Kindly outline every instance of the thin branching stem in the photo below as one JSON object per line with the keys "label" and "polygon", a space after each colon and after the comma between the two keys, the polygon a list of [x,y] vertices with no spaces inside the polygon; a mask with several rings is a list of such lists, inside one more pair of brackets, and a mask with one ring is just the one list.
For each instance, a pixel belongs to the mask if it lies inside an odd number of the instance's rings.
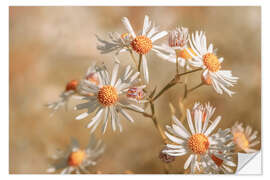
{"label": "thin branching stem", "polygon": [[158,93],[152,100],[153,101],[154,101],[158,98],[165,92],[173,86],[177,84],[178,82],[179,84],[180,78],[180,77],[186,75],[197,71],[202,70],[202,68],[198,68],[198,69],[193,70],[178,74],[176,74],[174,78]]}

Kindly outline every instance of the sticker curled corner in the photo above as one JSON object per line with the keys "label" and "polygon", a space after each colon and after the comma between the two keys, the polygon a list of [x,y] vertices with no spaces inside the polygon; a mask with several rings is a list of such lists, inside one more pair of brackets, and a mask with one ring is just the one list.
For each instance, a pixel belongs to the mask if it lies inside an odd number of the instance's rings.
{"label": "sticker curled corner", "polygon": [[255,174],[259,175],[262,174],[261,157],[261,151],[257,151],[259,152],[251,153],[238,153],[238,166],[236,172],[236,174],[251,175],[255,175]]}

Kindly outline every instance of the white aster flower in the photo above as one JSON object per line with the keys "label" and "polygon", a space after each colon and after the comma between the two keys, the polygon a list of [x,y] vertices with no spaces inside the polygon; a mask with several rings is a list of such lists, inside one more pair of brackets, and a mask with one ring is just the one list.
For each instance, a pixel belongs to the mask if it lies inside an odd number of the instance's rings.
{"label": "white aster flower", "polygon": [[80,120],[87,117],[91,113],[96,111],[96,114],[88,125],[88,128],[92,128],[91,132],[94,132],[98,125],[103,121],[102,131],[105,133],[107,126],[109,118],[111,119],[111,125],[114,132],[118,127],[121,132],[122,128],[118,114],[118,113],[122,114],[126,119],[132,122],[134,121],[132,117],[124,110],[125,108],[130,109],[141,112],[145,111],[138,106],[130,102],[127,97],[126,92],[131,88],[137,88],[133,85],[138,82],[139,72],[134,72],[131,68],[131,66],[127,66],[121,77],[118,80],[117,78],[119,66],[119,62],[116,58],[112,73],[110,80],[109,77],[109,73],[104,65],[100,67],[96,66],[96,71],[98,75],[99,84],[97,85],[93,83],[86,80],[85,79],[84,84],[82,87],[85,92],[92,93],[94,96],[86,96],[81,99],[89,101],[76,106],[75,109],[78,110],[87,109],[87,112],[85,112],[76,117],[76,120]]}
{"label": "white aster flower", "polygon": [[90,139],[88,146],[85,149],[81,149],[77,140],[72,138],[70,147],[68,148],[66,152],[62,151],[60,151],[52,158],[56,160],[56,163],[46,171],[51,173],[56,171],[61,170],[60,174],[69,174],[74,172],[78,174],[82,172],[84,173],[88,173],[87,167],[96,165],[96,161],[98,157],[102,154],[103,154],[105,147],[101,140],[96,140],[94,136],[93,135]]}
{"label": "white aster flower", "polygon": [[174,30],[169,32],[169,37],[168,44],[163,44],[160,46],[155,46],[157,47],[155,48],[159,50],[156,54],[163,59],[170,61],[168,62],[176,63],[176,59],[177,59],[180,67],[184,67],[187,66],[187,69],[190,69],[190,67],[188,63],[188,60],[192,59],[192,57],[188,52],[186,49],[187,48],[192,52],[193,50],[187,46],[188,40],[188,28],[180,27],[181,28],[177,28]]}
{"label": "white aster flower", "polygon": [[[204,157],[209,156],[210,151],[220,149],[222,148],[221,144],[212,138],[211,134],[221,120],[221,116],[218,116],[208,128],[208,124],[212,116],[212,112],[207,111],[204,122],[203,124],[203,112],[198,109],[193,110],[193,118],[191,113],[189,109],[187,111],[187,119],[190,131],[188,131],[180,121],[174,116],[172,116],[173,122],[172,126],[167,126],[168,132],[165,132],[166,136],[174,143],[172,144],[167,144],[168,150],[164,150],[164,152],[171,156],[182,156],[188,154],[189,156],[184,165],[184,170],[191,166],[191,173],[195,173],[196,171],[200,171],[200,160]],[[192,120],[194,118],[194,124]],[[194,127],[195,124],[195,129]]]}
{"label": "white aster flower", "polygon": [[78,80],[71,80],[71,81],[67,83],[65,90],[66,91],[63,91],[60,95],[60,99],[58,101],[51,103],[50,103],[46,105],[48,108],[53,110],[54,111],[50,114],[52,115],[58,110],[62,107],[65,106],[66,111],[68,108],[68,102],[71,96],[73,96],[75,93],[76,95],[77,89],[79,82]]}
{"label": "white aster flower", "polygon": [[231,97],[234,92],[229,90],[228,87],[233,87],[236,83],[238,79],[238,77],[233,77],[230,70],[221,70],[221,64],[223,61],[223,57],[219,58],[215,54],[213,49],[213,45],[211,44],[207,47],[206,37],[204,32],[200,32],[196,31],[195,36],[192,33],[192,39],[193,40],[189,39],[190,45],[193,51],[192,53],[189,49],[186,50],[190,53],[189,54],[194,58],[188,62],[195,67],[199,67],[204,69],[203,73],[202,74],[202,79],[204,83],[208,85],[212,85],[215,90],[218,94],[223,94],[223,91],[227,93]]}
{"label": "white aster flower", "polygon": [[258,140],[256,140],[258,131],[254,131],[252,134],[252,128],[249,126],[247,126],[244,130],[242,122],[240,125],[237,121],[232,128],[232,133],[234,138],[234,142],[236,146],[236,151],[244,151],[247,153],[252,153],[258,151],[252,148],[261,142]]}
{"label": "white aster flower", "polygon": [[120,34],[116,32],[114,33],[109,33],[110,42],[102,39],[96,35],[97,39],[99,42],[97,49],[100,50],[101,54],[104,54],[109,53],[113,51],[116,51],[116,55],[117,55],[122,52],[128,51],[130,46],[131,38],[130,34],[128,33],[124,33],[120,35]]}
{"label": "white aster flower", "polygon": [[146,82],[148,83],[149,81],[148,68],[147,63],[146,54],[151,50],[158,52],[157,46],[153,44],[155,43],[155,41],[167,35],[167,31],[162,31],[158,33],[158,29],[155,25],[155,24],[150,21],[149,22],[149,18],[146,14],[144,21],[142,32],[138,35],[136,35],[128,19],[129,18],[123,17],[122,21],[125,27],[130,35],[132,39],[130,44],[131,48],[139,54],[142,55],[142,71]]}
{"label": "white aster flower", "polygon": [[217,133],[213,134],[212,137],[213,141],[216,141],[217,144],[219,144],[221,148],[217,150],[211,150],[209,156],[207,156],[203,157],[201,164],[202,165],[203,173],[209,174],[207,173],[215,174],[222,173],[229,174],[233,173],[233,169],[231,169],[237,165],[233,162],[233,157],[231,156],[235,153],[232,153],[234,146],[233,137],[229,128],[228,128],[224,130],[219,129]]}

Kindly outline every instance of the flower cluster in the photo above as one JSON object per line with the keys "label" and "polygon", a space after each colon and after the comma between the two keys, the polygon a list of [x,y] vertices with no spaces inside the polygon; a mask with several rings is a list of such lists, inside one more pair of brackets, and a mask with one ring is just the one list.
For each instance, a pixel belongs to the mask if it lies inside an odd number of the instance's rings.
{"label": "flower cluster", "polygon": [[[215,108],[209,103],[204,105],[198,102],[194,104],[191,110],[185,108],[184,101],[191,92],[204,85],[211,86],[219,94],[226,94],[231,96],[235,93],[230,89],[237,83],[238,77],[232,76],[231,70],[223,70],[221,65],[224,60],[223,56],[219,58],[212,44],[207,44],[205,32],[199,31],[190,34],[187,27],[179,27],[171,31],[159,31],[154,22],[150,21],[149,17],[145,16],[141,33],[135,32],[128,18],[122,18],[124,33],[113,32],[109,33],[109,41],[96,35],[98,43],[97,48],[101,54],[114,52],[114,65],[111,71],[103,64],[95,64],[90,67],[84,77],[80,80],[73,80],[68,83],[64,91],[60,96],[60,100],[47,106],[55,111],[67,104],[68,98],[73,97],[83,101],[74,107],[75,110],[84,111],[74,119],[81,120],[93,114],[88,126],[93,134],[100,125],[103,135],[110,123],[113,131],[122,131],[121,116],[131,122],[135,121],[128,111],[133,111],[153,120],[155,126],[159,132],[166,147],[160,152],[159,157],[164,163],[169,163],[178,159],[176,157],[188,156],[182,168],[192,173],[234,173],[236,165],[234,156],[243,151],[247,153],[256,152],[254,148],[258,143],[256,130],[253,134],[249,126],[244,129],[241,124],[236,123],[232,128],[217,129],[222,118],[218,116],[214,118]],[[77,142],[73,142],[71,147],[60,163],[49,169],[50,172],[63,168],[62,173],[80,172],[79,170],[86,172],[85,166],[96,164],[94,159],[103,153],[104,148],[99,143],[95,146],[90,146],[84,150],[80,149]],[[158,98],[178,83],[183,83],[185,93],[181,103],[182,116],[178,119],[173,113],[172,118],[172,124],[167,126],[165,131],[159,123],[155,111],[155,103]],[[175,77],[159,91],[150,88],[151,81],[148,68],[149,55],[152,50],[156,56],[175,64],[176,70]],[[184,83],[182,77],[196,72],[200,72],[201,83],[189,89],[187,77]],[[121,63],[117,56],[124,52],[129,53],[133,63],[121,69]],[[158,44],[158,40],[168,36],[168,43]]]}

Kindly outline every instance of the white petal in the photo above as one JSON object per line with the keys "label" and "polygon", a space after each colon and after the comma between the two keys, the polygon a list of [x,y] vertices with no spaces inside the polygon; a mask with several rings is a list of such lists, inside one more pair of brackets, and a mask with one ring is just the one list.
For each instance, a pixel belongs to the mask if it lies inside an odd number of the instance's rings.
{"label": "white petal", "polygon": [[120,62],[118,61],[116,57],[115,58],[115,62],[112,73],[111,84],[110,82],[111,86],[112,86],[116,85],[115,84],[118,72]]}
{"label": "white petal", "polygon": [[100,107],[97,112],[96,114],[92,119],[90,123],[89,122],[87,127],[90,128],[97,122],[98,122],[98,121],[104,110],[104,108],[102,107]]}
{"label": "white petal", "polygon": [[136,37],[136,35],[128,19],[129,18],[124,17],[123,19],[122,17],[122,21],[125,27],[134,39]]}
{"label": "white petal", "polygon": [[190,165],[191,161],[193,160],[194,156],[195,155],[191,154],[186,161],[184,165],[184,169],[187,169]]}
{"label": "white petal", "polygon": [[190,112],[190,111],[191,110],[187,109],[187,119],[191,133],[194,134],[195,134],[194,125],[193,127],[192,118]]}
{"label": "white petal", "polygon": [[215,120],[207,130],[204,134],[206,136],[207,136],[212,133],[212,132],[216,127],[220,121],[221,120],[221,116],[218,116]]}
{"label": "white petal", "polygon": [[133,123],[134,121],[132,117],[125,111],[121,108],[119,110],[122,115],[127,119]]}
{"label": "white petal", "polygon": [[85,112],[79,115],[74,119],[79,120],[80,120],[85,118],[90,114],[87,112]]}
{"label": "white petal", "polygon": [[145,55],[142,55],[142,68],[145,80],[148,85],[149,82],[149,77],[148,68],[147,61]]}
{"label": "white petal", "polygon": [[160,32],[155,35],[151,38],[152,42],[152,43],[161,38],[167,35],[169,33],[167,31],[164,31]]}
{"label": "white petal", "polygon": [[165,135],[172,141],[181,145],[181,143],[182,145],[185,141],[179,138],[177,138],[171,135],[165,131]]}

